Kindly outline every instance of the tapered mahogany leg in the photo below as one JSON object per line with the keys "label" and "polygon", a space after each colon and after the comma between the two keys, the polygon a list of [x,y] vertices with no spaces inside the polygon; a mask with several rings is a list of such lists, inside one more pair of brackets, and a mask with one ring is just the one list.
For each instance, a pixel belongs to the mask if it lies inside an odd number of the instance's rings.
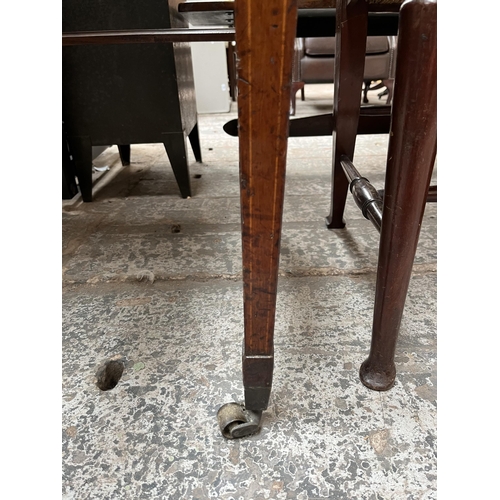
{"label": "tapered mahogany leg", "polygon": [[244,304],[244,323],[245,337],[243,357],[243,379],[245,391],[245,406],[253,411],[267,408],[272,384],[273,366],[273,341],[285,180],[285,174],[292,72],[292,62],[297,16],[297,0],[269,0],[263,3],[250,0],[237,0],[235,7],[236,44],[238,55],[238,102],[243,264]]}
{"label": "tapered mahogany leg", "polygon": [[345,227],[343,216],[347,195],[348,183],[340,163],[340,156],[345,155],[351,160],[353,159],[360,109],[360,102],[363,80],[366,45],[368,10],[366,0],[338,0],[336,10],[336,47],[334,85],[333,153],[331,206],[329,215],[326,220],[327,228],[332,229]]}
{"label": "tapered mahogany leg", "polygon": [[297,19],[297,0],[269,0],[263,3],[250,0],[235,0],[235,12],[236,46],[237,50],[239,146],[244,304],[244,342],[242,363],[245,404],[228,403],[220,408],[218,414],[219,425],[224,436],[233,438],[255,433],[259,428],[262,411],[268,407],[273,377],[274,355],[273,343],[284,193],[292,72],[292,61]]}
{"label": "tapered mahogany leg", "polygon": [[436,152],[436,2],[428,0],[411,0],[404,3],[400,13],[396,74],[394,92],[392,124],[389,145],[379,256],[371,349],[368,358],[361,366],[360,377],[365,386],[377,390],[386,390],[392,387],[396,374],[394,355],[405,301],[408,288]]}

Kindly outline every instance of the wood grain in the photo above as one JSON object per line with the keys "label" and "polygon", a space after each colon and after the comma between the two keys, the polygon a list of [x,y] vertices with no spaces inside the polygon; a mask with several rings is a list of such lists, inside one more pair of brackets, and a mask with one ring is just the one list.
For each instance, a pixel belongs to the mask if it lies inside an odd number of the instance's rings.
{"label": "wood grain", "polygon": [[243,359],[243,374],[247,408],[257,410],[265,408],[272,381],[273,342],[285,177],[286,158],[288,134],[293,51],[297,16],[297,0],[270,0],[263,4],[245,0],[237,0],[235,9],[238,85],[239,144],[243,264],[245,341]]}

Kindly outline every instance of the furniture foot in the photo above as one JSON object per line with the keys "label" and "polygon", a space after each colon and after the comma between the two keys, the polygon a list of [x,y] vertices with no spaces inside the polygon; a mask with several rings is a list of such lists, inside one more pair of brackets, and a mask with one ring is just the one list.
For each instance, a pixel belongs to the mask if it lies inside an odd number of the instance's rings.
{"label": "furniture foot", "polygon": [[171,134],[164,134],[164,145],[172,167],[182,198],[187,198],[191,196],[189,173],[184,133],[173,133]]}
{"label": "furniture foot", "polygon": [[201,147],[200,143],[199,134],[198,124],[196,123],[191,131],[188,136],[196,161],[200,163],[202,162]]}
{"label": "furniture foot", "polygon": [[343,216],[347,195],[348,183],[340,163],[340,157],[345,155],[352,161],[354,153],[360,110],[360,95],[362,90],[366,44],[368,16],[367,0],[338,0],[336,11],[336,57],[334,81],[333,136],[332,187],[330,213],[326,219],[326,224],[329,229],[337,229],[346,227]]}
{"label": "furniture foot", "polygon": [[396,374],[394,361],[395,351],[422,220],[429,190],[429,186],[436,153],[436,3],[429,0],[408,0],[403,5],[400,12],[398,47],[392,121],[389,145],[381,230],[371,347],[368,359],[361,365],[360,378],[364,385],[374,390],[387,390],[393,385]]}
{"label": "furniture foot", "polygon": [[130,164],[131,146],[129,145],[117,145],[119,151],[120,159],[123,167],[124,166],[129,166]]}
{"label": "furniture foot", "polygon": [[262,416],[262,411],[253,411],[246,409],[244,405],[232,402],[231,403],[227,403],[220,407],[217,414],[217,418],[221,432],[225,438],[232,439],[245,437],[256,433],[260,431],[261,420]]}
{"label": "furniture foot", "polygon": [[[274,311],[273,309],[271,318],[272,322],[268,328],[268,338],[267,343],[260,348],[261,354],[253,354],[249,352],[252,346],[248,350],[247,345],[255,343],[256,339],[255,331],[250,330],[246,332],[246,344],[244,348],[242,364],[243,372],[243,379],[246,407],[253,410],[263,410],[267,409],[269,403],[272,385],[274,362],[273,344],[274,322]],[[274,308],[276,303],[276,292],[274,291],[270,299],[271,305]],[[250,301],[247,295],[245,295],[245,306]],[[260,297],[260,299],[263,303],[266,297]],[[250,318],[244,317],[247,322]],[[254,295],[259,295],[257,290]]]}
{"label": "furniture foot", "polygon": [[378,391],[385,391],[391,389],[395,383],[396,373],[396,368],[394,362],[385,364],[382,372],[381,367],[367,359],[362,364],[360,368],[360,378],[363,384],[370,389]]}

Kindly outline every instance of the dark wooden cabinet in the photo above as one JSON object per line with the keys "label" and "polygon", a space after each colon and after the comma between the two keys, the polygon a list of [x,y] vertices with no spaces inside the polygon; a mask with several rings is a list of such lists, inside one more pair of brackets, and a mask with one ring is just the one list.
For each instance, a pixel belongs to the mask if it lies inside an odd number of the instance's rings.
{"label": "dark wooden cabinet", "polygon": [[[144,44],[78,46],[62,47],[63,118],[83,199],[90,202],[92,198],[92,181],[91,146],[112,144],[125,145],[144,143],[164,143],[183,198],[191,195],[185,141],[185,135],[190,137],[197,161],[201,161],[197,124],[196,104],[190,46],[186,43]],[[153,29],[180,27],[182,23],[166,0],[109,0],[105,2],[97,0],[63,0],[62,7],[63,32],[74,32],[104,30]]]}

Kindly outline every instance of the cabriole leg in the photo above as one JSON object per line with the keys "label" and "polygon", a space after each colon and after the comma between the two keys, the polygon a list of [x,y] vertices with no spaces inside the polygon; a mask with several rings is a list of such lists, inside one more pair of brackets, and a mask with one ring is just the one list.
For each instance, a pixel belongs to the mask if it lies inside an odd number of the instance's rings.
{"label": "cabriole leg", "polygon": [[363,384],[374,390],[387,390],[393,386],[396,374],[394,359],[396,344],[408,288],[436,152],[436,3],[428,0],[412,0],[404,3],[400,13],[396,75],[394,91],[393,114],[388,154],[380,243],[371,349],[368,358],[361,366],[360,375]]}

